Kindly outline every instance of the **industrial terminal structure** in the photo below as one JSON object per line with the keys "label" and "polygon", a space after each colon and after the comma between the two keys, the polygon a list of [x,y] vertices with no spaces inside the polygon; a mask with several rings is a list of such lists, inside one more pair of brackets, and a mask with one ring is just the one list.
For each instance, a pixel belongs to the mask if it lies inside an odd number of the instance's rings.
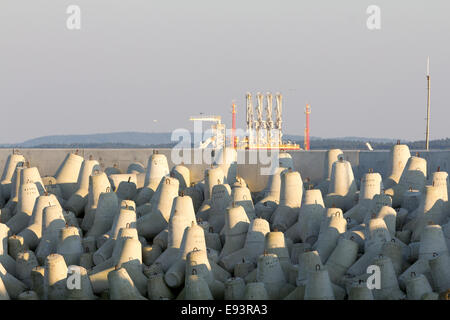
{"label": "industrial terminal structure", "polygon": [[[252,93],[246,93],[246,129],[244,137],[237,134],[236,121],[237,110],[235,102],[232,103],[232,128],[230,136],[227,144],[226,131],[226,126],[221,121],[221,117],[216,115],[200,116],[194,116],[190,117],[190,121],[215,122],[211,126],[211,135],[197,147],[202,148],[209,146],[215,149],[220,149],[227,145],[237,149],[256,150],[260,149],[275,150],[302,150],[298,144],[287,141],[283,141],[282,124],[282,96],[279,92],[276,95],[275,119],[273,119],[273,95],[268,91],[265,96],[259,92],[256,94],[257,104],[253,109]],[[307,127],[304,132],[308,134],[308,143],[305,142],[305,150],[309,150],[309,113],[307,113]],[[265,111],[265,120],[263,116],[263,108]],[[256,118],[253,116],[256,112]],[[309,104],[307,107],[310,110]]]}
{"label": "industrial terminal structure", "polygon": [[282,96],[279,92],[276,95],[275,121],[273,121],[273,95],[269,92],[266,93],[266,97],[265,112],[266,118],[263,120],[264,96],[261,92],[256,93],[257,103],[255,109],[256,115],[256,119],[254,119],[254,114],[252,96],[251,92],[246,94],[246,129],[247,135],[240,145],[240,148],[251,149],[269,149],[292,150],[299,150],[300,146],[297,144],[285,142],[282,139],[283,135],[282,130]]}
{"label": "industrial terminal structure", "polygon": [[254,114],[252,96],[251,92],[246,94],[246,130],[247,134],[239,146],[241,148],[252,150],[257,149],[268,149],[291,150],[299,150],[300,146],[294,143],[286,142],[282,140],[283,135],[282,130],[282,96],[279,92],[276,95],[275,122],[272,117],[273,111],[273,95],[269,92],[266,93],[266,97],[265,112],[266,118],[263,120],[264,95],[259,92],[256,94],[257,104],[255,108],[256,115],[256,119],[254,119]]}

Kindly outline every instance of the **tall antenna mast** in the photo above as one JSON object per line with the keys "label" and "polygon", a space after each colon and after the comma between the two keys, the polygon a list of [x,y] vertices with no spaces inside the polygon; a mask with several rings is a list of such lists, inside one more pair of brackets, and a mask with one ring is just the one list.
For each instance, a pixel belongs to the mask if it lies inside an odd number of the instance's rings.
{"label": "tall antenna mast", "polygon": [[426,75],[427,81],[427,114],[426,133],[426,150],[429,150],[429,145],[430,117],[430,95],[431,91],[430,82],[430,75],[429,56],[427,59],[427,77]]}

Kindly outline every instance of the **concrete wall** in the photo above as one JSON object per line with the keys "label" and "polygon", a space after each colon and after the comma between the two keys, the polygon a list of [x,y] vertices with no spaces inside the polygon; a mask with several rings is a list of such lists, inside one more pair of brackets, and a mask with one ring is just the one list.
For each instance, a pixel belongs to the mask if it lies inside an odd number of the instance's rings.
{"label": "concrete wall", "polygon": [[[122,172],[126,172],[128,165],[134,162],[141,162],[146,168],[148,159],[153,152],[153,149],[80,149],[78,154],[87,158],[91,155],[100,162],[103,169],[117,164]],[[344,152],[344,156],[352,165],[356,180],[371,168],[385,176],[388,165],[389,151],[367,151],[351,150]],[[30,163],[30,166],[37,166],[42,176],[54,175],[67,153],[76,151],[71,149],[21,149],[20,151]],[[321,180],[323,176],[325,151],[290,151],[294,164],[295,170],[299,170],[303,178],[309,177],[313,183]],[[263,189],[267,183],[268,175],[261,175],[261,168],[269,168],[268,164],[248,164],[252,155],[245,152],[245,165],[238,164],[238,174],[245,179],[252,191],[258,191]],[[185,156],[185,163],[189,162],[194,163],[196,158],[198,164],[185,164],[191,171],[191,179],[195,182],[203,179],[204,170],[209,167],[211,162],[210,151],[204,151],[204,153],[187,153],[179,152],[180,156]],[[420,151],[420,156],[428,160],[428,174],[434,172],[439,165],[442,171],[448,171],[450,167],[450,151]],[[4,168],[7,156],[12,153],[12,149],[0,149],[0,168]],[[158,149],[158,152],[167,155],[171,168],[174,164],[171,160],[171,149]]]}

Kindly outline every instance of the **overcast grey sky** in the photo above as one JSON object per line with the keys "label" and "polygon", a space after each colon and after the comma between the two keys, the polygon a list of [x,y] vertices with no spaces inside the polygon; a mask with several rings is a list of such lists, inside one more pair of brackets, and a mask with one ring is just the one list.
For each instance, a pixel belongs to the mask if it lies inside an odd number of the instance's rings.
{"label": "overcast grey sky", "polygon": [[[305,102],[312,104],[311,135],[323,137],[357,136],[414,139],[424,139],[426,108],[426,56],[430,55],[432,78],[432,106],[431,139],[447,137],[449,116],[450,34],[450,2],[446,0],[329,0],[325,1],[207,0],[120,0],[1,0],[0,5],[0,102],[2,113],[0,143],[13,143],[40,136],[53,134],[100,133],[123,131],[168,131],[182,127],[193,129],[188,117],[202,112],[221,115],[227,125],[231,125],[231,101],[235,99],[238,109],[238,125],[243,128],[245,119],[245,92],[281,92],[284,97],[284,133],[303,135]],[[81,30],[71,31],[66,28],[66,7],[72,4],[81,6]],[[366,8],[372,4],[381,6],[381,30],[371,31],[366,28]]]}

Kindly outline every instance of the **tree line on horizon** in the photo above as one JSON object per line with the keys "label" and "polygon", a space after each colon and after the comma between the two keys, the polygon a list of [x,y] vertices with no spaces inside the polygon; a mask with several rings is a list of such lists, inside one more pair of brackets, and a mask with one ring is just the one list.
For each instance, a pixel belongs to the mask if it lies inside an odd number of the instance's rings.
{"label": "tree line on horizon", "polygon": [[[177,145],[177,141],[172,143],[154,144],[149,144],[145,145],[141,144],[125,143],[82,143],[60,144],[42,144],[31,147],[24,148],[23,146],[17,145],[2,146],[1,148],[34,149],[46,148],[53,149],[61,148],[74,149],[87,149],[91,148],[106,149],[137,148],[135,149],[156,148],[172,148]],[[395,143],[389,142],[377,142],[354,140],[328,139],[311,140],[310,146],[311,150],[323,150],[335,148],[346,150],[367,150],[366,142],[369,142],[374,150],[390,150]],[[430,149],[435,150],[439,150],[450,149],[450,138],[445,139],[431,140],[430,143]],[[425,149],[425,141],[421,140],[422,141],[404,142],[400,142],[408,145],[410,149],[418,150]],[[301,146],[303,146],[303,141],[294,141]]]}

